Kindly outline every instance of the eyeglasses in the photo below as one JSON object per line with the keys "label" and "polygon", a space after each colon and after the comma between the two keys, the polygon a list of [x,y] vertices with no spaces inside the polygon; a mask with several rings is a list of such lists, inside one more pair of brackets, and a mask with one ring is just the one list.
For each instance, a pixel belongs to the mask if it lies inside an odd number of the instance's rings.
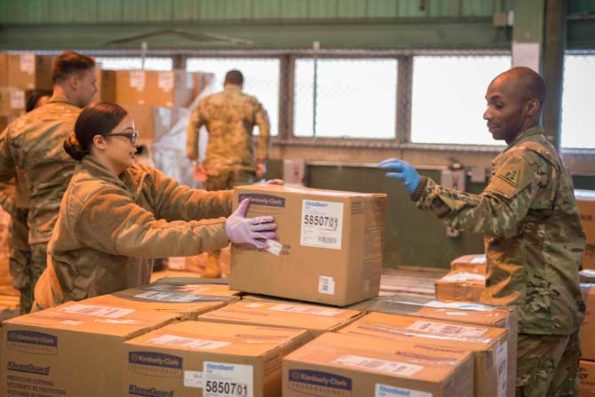
{"label": "eyeglasses", "polygon": [[125,132],[113,133],[107,132],[109,133],[100,133],[97,135],[107,136],[105,137],[116,136],[120,136],[127,137],[130,141],[132,145],[136,145],[137,140],[139,135],[139,131],[133,131],[129,132]]}

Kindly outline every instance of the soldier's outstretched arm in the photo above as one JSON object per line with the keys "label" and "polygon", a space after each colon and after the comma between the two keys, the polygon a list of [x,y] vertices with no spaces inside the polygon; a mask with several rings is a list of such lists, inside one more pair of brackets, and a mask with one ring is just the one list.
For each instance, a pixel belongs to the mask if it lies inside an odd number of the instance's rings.
{"label": "soldier's outstretched arm", "polygon": [[434,213],[448,225],[459,230],[481,233],[493,236],[512,236],[518,233],[517,229],[520,221],[525,217],[541,185],[554,175],[550,175],[551,169],[544,173],[543,168],[538,166],[537,162],[527,161],[526,155],[519,152],[511,154],[497,171],[484,191],[478,195],[470,194],[438,185],[433,180],[423,177],[416,191],[412,194],[412,198],[417,204],[418,208]]}
{"label": "soldier's outstretched arm", "polygon": [[189,121],[187,129],[187,156],[190,160],[194,161],[198,161],[198,150],[200,133],[200,128],[204,125],[205,121],[201,114],[201,105],[200,102],[192,112]]}

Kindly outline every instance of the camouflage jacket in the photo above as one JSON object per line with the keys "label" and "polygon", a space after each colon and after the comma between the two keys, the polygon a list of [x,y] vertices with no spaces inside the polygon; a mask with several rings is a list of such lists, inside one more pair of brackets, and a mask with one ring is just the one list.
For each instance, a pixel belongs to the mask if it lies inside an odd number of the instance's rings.
{"label": "camouflage jacket", "polygon": [[578,274],[581,256],[585,245],[585,237],[580,221],[574,196],[572,180],[553,146],[547,141],[540,126],[523,132],[494,160],[491,181],[479,196],[441,187],[425,176],[412,196],[419,208],[432,212],[450,226],[460,230],[484,234],[488,268],[487,287],[482,297],[482,303],[498,305],[515,305],[519,312],[519,333],[565,335],[577,331],[582,321],[585,309],[580,290]]}
{"label": "camouflage jacket", "polygon": [[[199,131],[202,126],[206,126],[209,136],[204,165],[209,175],[218,175],[220,171],[239,168],[251,171],[255,170],[255,160],[266,161],[270,135],[270,127],[267,112],[256,98],[242,93],[239,87],[227,85],[224,91],[207,97],[200,101],[191,116],[187,132],[187,155],[190,160],[198,160]],[[252,133],[255,125],[259,126],[259,133],[258,144],[255,157],[252,141]]]}
{"label": "camouflage jacket", "polygon": [[63,149],[63,143],[66,137],[72,133],[75,121],[82,109],[67,102],[66,98],[53,96],[47,104],[24,115],[10,124],[0,136],[0,181],[7,182],[15,177],[17,166],[25,178],[17,177],[17,191],[28,189],[18,185],[25,183],[28,187],[30,212],[28,220],[30,228],[29,244],[45,243],[49,240],[57,218],[61,199],[74,171],[75,163]]}
{"label": "camouflage jacket", "polygon": [[15,198],[16,194],[16,190],[14,180],[7,183],[0,182],[0,207],[9,214],[14,217],[16,213]]}
{"label": "camouflage jacket", "polygon": [[91,156],[86,156],[77,169],[64,195],[57,224],[48,247],[48,266],[36,286],[35,299],[43,307],[53,306],[69,300],[80,300],[89,297],[113,292],[149,283],[152,270],[152,259],[173,256],[192,256],[211,249],[222,249],[229,243],[224,228],[225,217],[230,215],[232,210],[232,196],[230,191],[207,192],[180,185],[174,180],[153,168],[139,164],[129,168],[118,178]]}

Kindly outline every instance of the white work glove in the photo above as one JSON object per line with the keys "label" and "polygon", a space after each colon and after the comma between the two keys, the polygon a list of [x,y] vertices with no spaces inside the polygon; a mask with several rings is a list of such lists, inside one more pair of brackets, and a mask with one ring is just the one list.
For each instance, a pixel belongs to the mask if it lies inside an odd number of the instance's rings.
{"label": "white work glove", "polygon": [[268,245],[265,240],[275,238],[275,230],[277,226],[272,216],[263,216],[252,218],[246,218],[245,214],[250,203],[250,199],[246,199],[241,202],[236,210],[226,219],[224,228],[228,238],[232,243],[241,244],[250,244],[260,249],[266,249]]}

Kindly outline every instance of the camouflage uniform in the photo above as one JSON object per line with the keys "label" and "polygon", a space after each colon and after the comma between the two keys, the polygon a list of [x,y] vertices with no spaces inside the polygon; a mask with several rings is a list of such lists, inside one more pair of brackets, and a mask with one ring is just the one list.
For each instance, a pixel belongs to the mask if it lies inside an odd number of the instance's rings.
{"label": "camouflage uniform", "polygon": [[[75,163],[66,153],[63,148],[63,141],[73,130],[74,124],[81,110],[80,108],[71,104],[63,97],[52,97],[46,105],[33,110],[11,123],[0,136],[0,181],[7,182],[17,175],[17,191],[23,191],[25,184],[29,189],[28,197],[30,208],[28,214],[19,217],[26,216],[29,228],[28,239],[32,257],[27,270],[27,277],[22,279],[29,296],[23,297],[25,306],[30,306],[32,302],[32,291],[37,280],[45,268],[47,261],[47,245],[55,225],[62,196],[74,171]],[[17,169],[23,171],[17,174]]]}
{"label": "camouflage uniform", "polygon": [[[256,169],[255,161],[266,161],[270,134],[270,127],[267,112],[256,98],[242,93],[240,86],[226,85],[223,92],[212,95],[202,100],[192,113],[187,132],[187,155],[190,160],[198,160],[199,131],[202,126],[206,126],[209,137],[204,164],[208,177],[204,187],[209,191],[231,189],[235,186],[253,183]],[[207,269],[203,276],[208,277],[219,277],[219,252],[210,252],[207,261]],[[255,125],[259,126],[259,137],[255,156],[252,141],[252,132]]]}
{"label": "camouflage uniform", "polygon": [[[412,196],[419,208],[434,213],[448,225],[460,230],[484,234],[488,268],[487,287],[481,303],[516,306],[519,313],[519,349],[517,385],[519,396],[549,396],[554,388],[565,387],[561,395],[573,395],[576,389],[579,349],[577,332],[584,317],[585,306],[580,292],[578,271],[585,244],[585,237],[577,210],[571,178],[554,148],[547,140],[540,126],[523,131],[493,162],[492,178],[482,194],[475,195],[445,188],[424,177]],[[544,393],[552,379],[543,375],[561,372],[568,378],[557,378],[548,393]],[[532,359],[540,356],[541,360]]]}

